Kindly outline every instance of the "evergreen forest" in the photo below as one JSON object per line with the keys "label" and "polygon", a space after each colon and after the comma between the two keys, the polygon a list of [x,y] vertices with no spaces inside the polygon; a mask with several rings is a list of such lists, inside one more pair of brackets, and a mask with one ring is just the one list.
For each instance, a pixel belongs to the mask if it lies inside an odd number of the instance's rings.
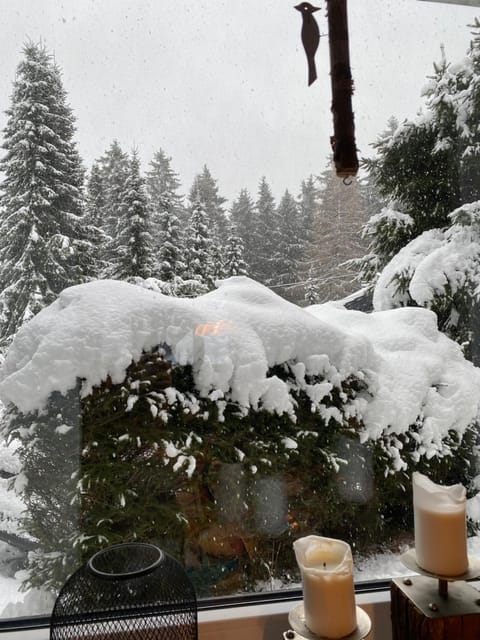
{"label": "evergreen forest", "polygon": [[[192,185],[185,185],[175,169],[174,150],[159,148],[145,167],[140,160],[141,148],[122,149],[117,139],[87,168],[75,140],[76,123],[59,66],[43,44],[26,43],[15,76],[0,160],[0,351],[4,356],[20,329],[69,286],[106,279],[126,281],[172,297],[191,298],[213,291],[218,280],[245,274],[299,307],[342,300],[361,290],[367,312],[407,307],[425,307],[435,312],[440,330],[459,344],[467,360],[480,363],[479,307],[480,281],[480,24],[477,20],[464,63],[453,65],[442,55],[419,102],[419,117],[401,122],[393,116],[362,163],[361,177],[345,186],[326,157],[321,174],[305,176],[296,193],[273,194],[266,175],[259,176],[256,194],[239,185],[237,198],[228,202],[210,168],[201,161]],[[286,437],[298,437],[296,425],[287,415],[278,416],[260,408],[242,416],[232,402],[221,416],[211,398],[197,396],[191,366],[174,362],[167,344],[160,344],[128,367],[122,384],[106,379],[85,398],[78,389],[52,395],[46,409],[26,417],[11,405],[2,417],[4,438],[19,442],[20,474],[10,474],[28,508],[20,533],[35,549],[25,555],[25,586],[57,590],[73,567],[90,556],[100,546],[133,539],[154,541],[185,562],[201,596],[257,591],[276,579],[284,585],[299,579],[291,548],[294,538],[317,529],[333,537],[354,538],[361,553],[398,548],[403,535],[413,527],[408,478],[413,467],[442,483],[463,482],[471,493],[475,489],[477,428],[475,421],[461,440],[452,430],[445,445],[451,455],[428,456],[417,447],[423,416],[396,442],[411,466],[407,469],[393,466],[386,440],[361,444],[358,435],[362,426],[345,407],[366,389],[362,378],[340,379],[323,401],[322,414],[313,413],[304,389],[296,388],[293,362],[284,362],[269,372],[295,388],[295,418],[303,427],[298,456],[284,455],[281,444]],[[338,451],[348,451],[356,466],[372,476],[375,492],[354,501],[341,498]],[[174,441],[196,459],[196,471],[191,477],[164,463],[166,441]],[[197,406],[206,419],[198,420],[178,401],[168,402],[168,388]],[[249,464],[266,472],[257,478],[238,460],[237,450],[247,451]],[[269,496],[285,496],[278,517],[268,512]],[[326,380],[312,374],[309,385],[323,384]],[[128,403],[133,389],[139,398],[132,408]],[[255,523],[255,513],[268,514]]]}
{"label": "evergreen forest", "polygon": [[0,250],[0,346],[4,351],[18,328],[42,308],[50,304],[64,287],[94,279],[148,280],[152,288],[173,296],[196,296],[212,289],[216,280],[246,274],[298,304],[321,302],[351,294],[358,286],[340,265],[350,258],[360,258],[366,248],[360,237],[362,225],[369,216],[365,188],[356,182],[347,190],[335,176],[327,158],[323,174],[306,176],[295,195],[286,190],[277,201],[265,176],[259,177],[257,194],[240,187],[238,195],[230,204],[222,195],[216,179],[206,165],[201,166],[189,189],[183,185],[166,150],[159,148],[145,168],[140,165],[139,149],[123,150],[116,139],[88,169],[84,166],[75,139],[75,119],[62,81],[61,70],[43,45],[30,43],[25,46],[14,84],[7,125],[3,133],[3,156],[0,169],[4,177],[0,184],[0,223],[2,231]]}

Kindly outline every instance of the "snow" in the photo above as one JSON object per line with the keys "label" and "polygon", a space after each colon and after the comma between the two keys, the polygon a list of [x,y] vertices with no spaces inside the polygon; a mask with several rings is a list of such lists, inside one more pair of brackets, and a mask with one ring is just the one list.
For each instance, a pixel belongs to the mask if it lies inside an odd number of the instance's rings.
{"label": "snow", "polygon": [[[365,381],[367,389],[356,396],[345,409],[363,420],[362,441],[391,437],[391,458],[396,468],[405,468],[400,449],[395,447],[395,436],[406,432],[420,416],[423,421],[418,433],[420,451],[428,457],[445,451],[444,439],[452,429],[461,435],[479,413],[480,370],[464,359],[460,346],[438,331],[435,313],[423,308],[389,308],[388,283],[376,295],[387,308],[370,314],[346,309],[340,302],[300,308],[275,295],[272,291],[241,275],[217,283],[217,290],[193,299],[172,298],[145,287],[114,280],[97,281],[65,289],[51,306],[41,311],[18,331],[7,355],[0,376],[0,399],[5,403],[13,402],[24,413],[42,409],[52,391],[68,392],[82,378],[84,396],[109,375],[116,384],[123,381],[127,367],[145,351],[162,344],[169,344],[172,359],[181,364],[192,364],[198,393],[224,406],[226,400],[234,400],[245,409],[262,406],[272,412],[289,414],[294,421],[292,386],[268,373],[269,367],[289,361],[295,379],[293,383],[307,393],[315,410],[326,412],[321,399],[351,374]],[[39,592],[19,593],[20,575],[0,578],[0,613],[7,617],[48,611],[52,604],[50,595]],[[358,559],[356,571],[358,581],[408,574],[395,552]],[[195,459],[171,442],[165,442],[166,461],[175,457],[175,468],[191,477],[195,469]],[[7,492],[6,482],[0,482],[0,508],[13,523],[18,522],[23,506],[14,492]],[[421,249],[417,246],[419,259],[442,245],[442,235],[425,235]],[[18,472],[14,451],[0,450],[0,460]],[[469,500],[469,515],[479,520],[480,499]],[[295,452],[297,441],[287,436],[282,440],[286,451]],[[163,390],[169,404],[179,399],[177,389]],[[308,384],[308,375],[321,374],[323,382]],[[476,537],[468,542],[480,551],[480,543]],[[129,397],[129,406],[133,406],[136,396]],[[62,434],[66,424],[56,428]],[[237,449],[239,461],[245,455]]]}
{"label": "snow", "polygon": [[[267,374],[269,367],[286,362],[291,363],[296,385],[307,393],[315,411],[326,412],[321,399],[351,374],[365,380],[369,390],[357,395],[347,408],[347,413],[360,417],[365,425],[361,440],[375,440],[383,435],[404,434],[420,415],[423,419],[419,445],[428,457],[445,451],[442,441],[453,428],[461,436],[478,412],[480,371],[464,359],[459,346],[437,330],[436,316],[426,309],[414,308],[389,309],[371,314],[347,310],[341,304],[329,303],[303,309],[284,300],[265,287],[243,276],[220,281],[216,290],[194,299],[171,298],[139,286],[118,281],[104,280],[76,286],[64,290],[56,301],[19,330],[7,355],[0,378],[0,398],[5,403],[12,402],[25,413],[42,408],[53,390],[65,393],[76,386],[77,379],[84,379],[82,393],[86,395],[110,375],[115,384],[123,381],[126,368],[146,350],[165,343],[170,346],[174,360],[182,364],[192,364],[198,393],[224,405],[225,399],[236,401],[244,409],[261,406],[271,412],[290,415],[295,421],[292,387],[276,376]],[[306,374],[320,374],[325,380],[314,385],[307,383]],[[393,446],[391,453],[398,468],[404,464]],[[427,242],[438,247],[440,238],[433,235]],[[186,460],[189,473],[193,472],[191,461]],[[137,396],[131,396],[130,407]]]}
{"label": "snow", "polygon": [[[25,508],[24,504],[20,497],[15,490],[12,490],[11,479],[6,477],[0,477],[0,529],[9,534],[19,534],[19,521]],[[16,486],[21,483],[22,474],[20,474],[21,466],[20,461],[17,454],[18,442],[12,441],[9,445],[4,442],[0,442],[0,470],[8,475],[16,474]],[[2,543],[0,541],[0,564],[3,557]]]}
{"label": "snow", "polygon": [[369,314],[357,311],[347,311],[332,303],[313,308],[309,311],[329,318],[337,327],[349,332],[352,337],[370,340],[376,356],[369,361],[374,370],[369,372],[370,388],[375,395],[370,399],[363,397],[358,400],[358,409],[365,423],[364,437],[375,440],[384,432],[391,434],[404,434],[420,415],[424,415],[424,422],[420,432],[423,446],[431,453],[441,452],[442,447],[441,440],[448,435],[448,429],[455,429],[461,435],[477,414],[480,384],[480,371],[464,360],[460,347],[437,330],[436,314],[428,310],[417,308],[402,308]]}
{"label": "snow", "polygon": [[324,357],[321,368],[333,361],[338,371],[346,375],[357,370],[368,360],[370,347],[367,341],[351,340],[348,334],[278,297],[266,288],[244,277],[236,277],[223,282],[216,291],[194,299],[170,298],[128,283],[116,281],[99,281],[66,289],[55,302],[20,329],[7,355],[0,380],[0,393],[4,402],[14,402],[24,413],[42,407],[53,390],[64,392],[75,387],[77,377],[84,379],[83,393],[87,394],[109,374],[114,382],[121,382],[132,359],[138,359],[142,352],[162,343],[170,344],[176,362],[194,365],[198,390],[205,395],[214,388],[227,392],[243,406],[256,406],[264,397],[274,411],[288,406],[287,390],[275,377],[267,378],[267,368],[290,359],[304,362],[312,373],[316,367],[312,343]]}
{"label": "snow", "polygon": [[[452,225],[446,229],[434,229],[426,231],[417,237],[399,251],[381,273],[376,285],[373,297],[373,305],[376,310],[387,310],[409,302],[411,298],[418,305],[429,306],[436,296],[454,295],[458,290],[470,286],[473,291],[480,280],[480,201],[461,205],[449,215]],[[404,292],[398,289],[398,276],[409,283]]]}
{"label": "snow", "polygon": [[410,278],[417,267],[426,256],[432,255],[434,251],[442,246],[443,236],[443,231],[439,229],[433,229],[423,233],[401,249],[382,271],[377,281],[373,296],[373,303],[374,309],[381,311],[394,308],[402,304],[407,304],[409,300],[408,291],[403,294],[398,289],[398,284],[395,278],[398,273]]}
{"label": "snow", "polygon": [[0,618],[16,618],[26,616],[43,615],[51,612],[54,604],[55,597],[53,593],[41,590],[33,589],[24,594],[19,591],[19,581],[14,578],[6,578],[0,577]]}
{"label": "snow", "polygon": [[389,207],[383,207],[378,215],[376,214],[370,217],[367,223],[367,227],[375,227],[381,222],[387,221],[392,225],[400,227],[408,227],[413,226],[414,222],[411,216]]}
{"label": "snow", "polygon": [[14,534],[19,534],[19,519],[22,515],[25,509],[23,502],[16,492],[11,488],[9,479],[0,478],[0,529],[4,532]]}

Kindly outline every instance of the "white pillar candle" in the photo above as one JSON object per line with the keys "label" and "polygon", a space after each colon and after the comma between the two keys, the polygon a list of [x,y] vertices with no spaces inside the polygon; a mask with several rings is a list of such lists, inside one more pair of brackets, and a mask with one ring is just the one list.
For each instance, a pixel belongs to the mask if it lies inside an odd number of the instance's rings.
{"label": "white pillar candle", "polygon": [[466,492],[464,487],[460,484],[449,486],[442,486],[434,483],[427,477],[415,471],[412,476],[413,489],[415,548],[417,563],[424,570],[439,576],[457,576],[465,573],[468,569],[466,517]]}
{"label": "white pillar candle", "polygon": [[301,570],[303,589],[305,620],[306,625],[315,634],[325,638],[338,639],[350,634],[357,628],[353,573],[353,562],[350,546],[345,542],[333,539],[312,535],[296,540],[293,544],[297,562]]}

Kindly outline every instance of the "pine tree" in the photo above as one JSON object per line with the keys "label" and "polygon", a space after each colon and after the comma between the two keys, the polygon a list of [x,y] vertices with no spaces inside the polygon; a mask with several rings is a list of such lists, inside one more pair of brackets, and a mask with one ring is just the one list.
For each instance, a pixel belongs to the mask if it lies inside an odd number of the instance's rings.
{"label": "pine tree", "polygon": [[319,178],[320,186],[319,190],[320,206],[314,225],[311,244],[308,251],[308,263],[315,276],[319,293],[319,302],[340,299],[353,292],[359,287],[355,279],[355,273],[345,265],[346,261],[362,257],[368,244],[361,238],[361,229],[367,218],[368,211],[363,200],[362,193],[357,180],[353,180],[351,185],[345,185],[336,175],[330,160]]}
{"label": "pine tree", "polygon": [[189,225],[186,232],[186,261],[187,265],[186,272],[187,277],[197,282],[205,291],[213,289],[215,277],[215,266],[212,259],[212,241],[209,224],[209,220],[201,201],[199,195],[194,199],[192,212]]}
{"label": "pine tree", "polygon": [[55,299],[64,288],[84,281],[95,275],[94,247],[95,233],[86,223],[83,213],[82,181],[84,173],[74,140],[75,122],[62,82],[60,71],[42,45],[29,43],[23,49],[24,58],[18,67],[4,135],[3,148],[7,151],[1,161],[0,168],[5,177],[1,185],[0,208],[0,346],[5,347],[19,326]]}
{"label": "pine tree", "polygon": [[371,177],[381,196],[390,199],[390,205],[368,221],[364,232],[371,238],[370,253],[363,257],[363,272],[374,286],[373,301],[376,310],[412,305],[426,306],[436,313],[440,329],[461,344],[466,354],[476,363],[480,362],[479,337],[476,329],[479,317],[478,278],[479,271],[478,236],[480,188],[478,177],[480,166],[480,133],[477,126],[480,106],[480,21],[475,21],[476,34],[462,64],[449,65],[442,50],[442,60],[434,66],[434,73],[424,93],[424,112],[415,121],[407,121],[395,130],[388,131],[376,144],[379,156],[366,164]]}
{"label": "pine tree", "polygon": [[184,255],[185,251],[183,241],[181,223],[176,214],[176,208],[168,196],[166,191],[164,195],[158,198],[156,206],[157,226],[158,235],[155,239],[155,244],[158,248],[156,252],[157,272],[159,278],[165,282],[171,282],[176,278],[181,277],[184,273],[186,267],[184,259]]}
{"label": "pine tree", "polygon": [[276,270],[275,254],[279,241],[279,233],[277,211],[275,201],[268,183],[265,177],[262,177],[259,186],[256,204],[257,220],[257,245],[255,248],[255,256],[251,265],[251,272],[254,278],[260,282],[267,285],[274,283],[277,275]]}
{"label": "pine tree", "polygon": [[103,188],[103,194],[102,196],[104,203],[100,216],[101,228],[108,236],[113,237],[117,232],[117,225],[120,215],[119,210],[122,203],[124,189],[127,178],[129,174],[129,161],[128,154],[122,150],[117,140],[114,140],[108,149],[98,161]]}
{"label": "pine tree", "polygon": [[254,263],[257,252],[258,240],[258,231],[257,216],[255,210],[255,205],[247,189],[242,189],[237,198],[232,204],[230,212],[231,220],[234,224],[238,234],[241,238],[244,246],[244,259],[250,272],[250,266]]}
{"label": "pine tree", "polygon": [[467,59],[470,63],[457,68],[456,73],[458,90],[454,97],[457,108],[457,125],[459,129],[461,145],[460,163],[460,189],[462,202],[471,202],[480,198],[480,188],[478,182],[478,176],[480,172],[480,138],[478,128],[478,123],[480,119],[480,20],[476,18],[470,27],[473,31],[473,37],[467,53]]}
{"label": "pine tree", "polygon": [[[320,205],[319,201],[320,197],[320,191],[318,185],[318,179],[311,175],[307,179],[302,181],[299,195],[297,199],[299,214],[299,226],[298,237],[300,245],[300,251],[297,257],[297,281],[304,284],[310,276],[311,266],[311,250],[314,237],[314,225],[319,216]],[[295,300],[300,304],[304,292],[301,283],[298,288],[294,288]]]}
{"label": "pine tree", "polygon": [[89,221],[94,225],[98,227],[102,226],[102,217],[106,204],[106,196],[103,176],[102,175],[102,171],[98,162],[93,162],[87,182],[86,201],[86,214]]}
{"label": "pine tree", "polygon": [[248,275],[247,265],[244,260],[244,253],[245,251],[243,241],[238,232],[235,224],[233,222],[230,226],[230,230],[225,248],[225,259],[223,271],[224,278],[225,277],[244,275]]}
{"label": "pine tree", "polygon": [[279,241],[273,255],[273,259],[277,275],[274,283],[279,284],[288,285],[279,290],[282,296],[288,293],[289,300],[294,298],[293,290],[298,279],[298,269],[302,256],[303,247],[302,238],[302,227],[300,217],[300,210],[293,196],[286,190],[279,204],[277,213],[279,232]]}
{"label": "pine tree", "polygon": [[401,125],[394,119],[389,120],[387,129],[373,145],[377,152],[376,158],[364,161],[372,186],[387,204],[382,213],[378,210],[365,228],[365,233],[371,242],[369,252],[360,263],[362,278],[373,285],[384,265],[409,242],[427,230],[449,226],[449,213],[462,204],[480,198],[480,190],[477,177],[480,169],[480,138],[476,125],[480,111],[480,42],[476,35],[467,54],[470,63],[453,66],[447,62],[443,48],[440,62],[434,64],[434,71],[423,93],[424,101],[423,113],[413,120],[407,120]]}
{"label": "pine tree", "polygon": [[108,260],[107,275],[116,279],[151,278],[154,265],[153,256],[153,239],[151,235],[151,215],[144,180],[140,174],[140,165],[137,153],[134,149],[129,165],[129,173],[119,201],[117,232],[111,241],[107,249]]}
{"label": "pine tree", "polygon": [[[469,192],[469,198],[480,196],[480,191],[467,188],[468,179],[462,166],[465,144],[463,133],[458,123],[464,118],[459,113],[459,97],[465,94],[465,81],[462,70],[453,74],[442,50],[442,60],[434,65],[434,72],[424,93],[426,111],[415,120],[407,120],[400,127],[395,119],[390,119],[387,128],[372,146],[376,149],[377,157],[363,161],[371,182],[381,198],[387,201],[387,209],[397,211],[409,217],[408,234],[404,225],[394,225],[389,230],[388,250],[383,254],[381,238],[372,246],[361,269],[364,279],[376,278],[379,273],[370,267],[375,261],[379,269],[408,242],[427,230],[448,225],[448,214],[463,202],[462,192]],[[372,239],[376,236],[373,222],[366,232]],[[385,225],[378,219],[380,233],[385,236]]]}
{"label": "pine tree", "polygon": [[226,240],[228,229],[228,221],[225,214],[224,207],[226,199],[219,195],[217,182],[212,176],[207,166],[205,164],[201,173],[196,175],[192,186],[190,190],[189,199],[192,204],[192,211],[199,199],[212,227],[212,234],[219,245],[223,245]]}
{"label": "pine tree", "polygon": [[183,274],[185,269],[182,227],[186,224],[187,216],[183,203],[183,197],[177,193],[180,186],[180,180],[171,165],[171,158],[167,156],[163,150],[159,148],[150,164],[150,168],[146,175],[146,183],[151,205],[153,234],[156,248],[156,274],[162,282],[171,283],[178,280]]}
{"label": "pine tree", "polygon": [[173,169],[171,165],[172,159],[165,153],[163,149],[159,149],[154,155],[150,163],[150,167],[146,174],[146,179],[147,191],[151,201],[154,218],[157,211],[162,211],[166,200],[168,200],[168,205],[172,213],[184,223],[186,219],[186,212],[183,203],[183,196],[178,193],[181,185],[178,175]]}
{"label": "pine tree", "polygon": [[312,269],[311,268],[308,274],[308,278],[305,284],[305,289],[304,298],[308,306],[309,305],[313,305],[318,303],[320,299],[320,292],[318,286],[317,280]]}
{"label": "pine tree", "polygon": [[314,222],[318,215],[319,209],[319,201],[320,193],[313,175],[310,175],[308,179],[302,181],[300,194],[298,199],[300,210],[300,216],[303,233],[303,242],[306,243],[310,242],[312,238]]}
{"label": "pine tree", "polygon": [[106,271],[105,252],[110,239],[102,228],[103,226],[103,216],[106,206],[106,198],[102,173],[101,169],[98,163],[94,161],[87,182],[85,210],[85,218],[86,222],[93,232],[93,238],[92,242],[95,247],[95,271],[96,277],[102,277]]}

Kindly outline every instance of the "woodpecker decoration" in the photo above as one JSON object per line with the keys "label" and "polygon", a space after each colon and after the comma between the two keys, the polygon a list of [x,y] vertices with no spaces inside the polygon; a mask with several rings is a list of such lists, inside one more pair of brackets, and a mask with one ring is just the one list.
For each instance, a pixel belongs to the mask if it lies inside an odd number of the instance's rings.
{"label": "woodpecker decoration", "polygon": [[[332,103],[331,107],[334,132],[330,139],[337,176],[347,179],[356,175],[358,170],[358,161],[355,140],[354,118],[352,106],[353,80],[350,67],[348,22],[347,17],[347,0],[325,0],[327,10],[329,47],[330,55],[330,73],[332,93]],[[307,2],[302,2],[294,7],[302,14],[302,25],[301,36],[308,63],[308,85],[310,86],[317,78],[315,62],[314,58],[319,44],[320,37],[318,25],[313,15],[319,8]]]}
{"label": "woodpecker decoration", "polygon": [[303,2],[293,7],[302,13],[302,24],[301,37],[307,58],[308,66],[308,87],[317,79],[315,60],[315,56],[319,43],[320,37],[318,24],[312,14],[320,9],[312,5],[308,2]]}

